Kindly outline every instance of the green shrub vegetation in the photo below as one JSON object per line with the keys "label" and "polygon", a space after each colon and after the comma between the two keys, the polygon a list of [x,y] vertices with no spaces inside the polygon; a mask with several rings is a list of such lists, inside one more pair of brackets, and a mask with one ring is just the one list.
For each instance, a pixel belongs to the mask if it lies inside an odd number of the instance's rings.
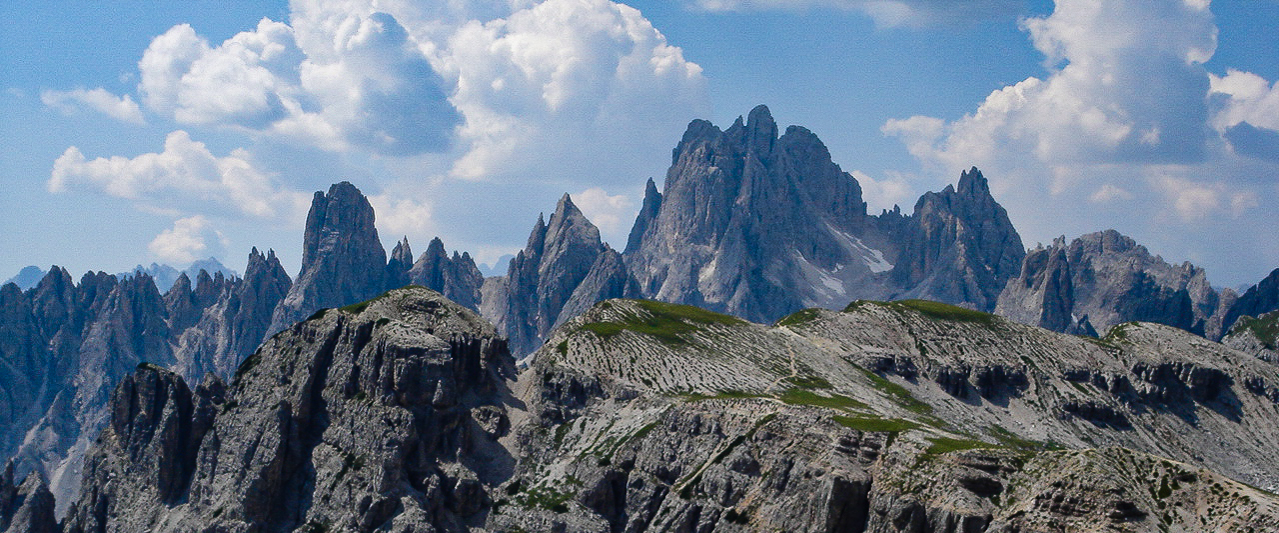
{"label": "green shrub vegetation", "polygon": [[977,323],[987,326],[993,326],[998,324],[999,320],[995,315],[956,306],[928,300],[909,299],[890,302],[867,300],[859,300],[849,304],[843,312],[851,312],[856,311],[868,305],[876,305],[899,311],[912,311],[937,320]]}
{"label": "green shrub vegetation", "polygon": [[676,346],[688,343],[687,334],[697,331],[708,325],[742,325],[747,323],[735,317],[716,313],[692,306],[645,300],[632,300],[643,311],[642,315],[630,314],[620,321],[599,322],[583,324],[581,328],[607,339],[628,330],[653,337],[666,344]]}
{"label": "green shrub vegetation", "polygon": [[1247,316],[1241,317],[1231,329],[1232,333],[1238,331],[1250,331],[1258,338],[1265,347],[1271,350],[1279,349],[1279,312],[1274,312],[1257,318]]}
{"label": "green shrub vegetation", "polygon": [[810,308],[799,311],[778,320],[775,325],[780,326],[799,326],[810,322],[819,317],[819,310]]}
{"label": "green shrub vegetation", "polygon": [[958,439],[943,437],[928,438],[933,443],[927,449],[925,454],[929,456],[935,456],[958,451],[977,449],[992,449],[999,448],[999,446],[981,441],[970,439]]}
{"label": "green shrub vegetation", "polygon": [[868,405],[852,398],[836,394],[825,396],[807,390],[791,388],[777,398],[787,404],[796,405],[823,407],[842,410],[855,409],[867,409]]}
{"label": "green shrub vegetation", "polygon": [[908,391],[903,387],[871,371],[865,369],[861,369],[865,376],[870,380],[873,387],[889,396],[895,402],[911,412],[922,415],[928,415],[932,413],[933,407],[917,399]]}
{"label": "green shrub vegetation", "polygon": [[887,419],[876,417],[864,417],[834,416],[834,420],[842,426],[859,431],[865,432],[884,433],[882,432],[898,433],[918,428],[919,425],[910,421],[899,419]]}

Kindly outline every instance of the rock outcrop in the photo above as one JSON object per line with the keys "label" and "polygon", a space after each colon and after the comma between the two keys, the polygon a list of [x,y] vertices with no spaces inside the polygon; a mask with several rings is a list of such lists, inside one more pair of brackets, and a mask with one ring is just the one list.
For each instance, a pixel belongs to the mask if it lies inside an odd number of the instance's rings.
{"label": "rock outcrop", "polygon": [[1244,353],[1250,354],[1259,359],[1269,362],[1279,364],[1279,310],[1255,317],[1245,315],[1234,321],[1231,329],[1227,335],[1223,338],[1222,343]]}
{"label": "rock outcrop", "polygon": [[[570,196],[565,193],[547,223],[540,215],[530,235],[526,246],[511,262],[506,276],[489,282],[482,305],[482,314],[508,337],[512,352],[521,355],[530,353],[541,345],[545,335],[557,324],[563,322],[562,315],[566,306],[580,289],[583,295],[579,299],[619,297],[624,293],[611,291],[624,288],[627,282],[616,283],[616,277],[626,275],[618,272],[617,258],[600,259],[606,253],[616,254],[603,244],[598,230],[573,203]],[[582,285],[589,278],[593,285]]]}
{"label": "rock outcrop", "polygon": [[683,305],[608,299],[558,327],[520,374],[495,329],[471,312],[424,288],[409,287],[345,309],[329,309],[271,339],[239,369],[233,386],[213,379],[192,392],[178,375],[143,364],[113,394],[111,422],[89,456],[84,493],[63,525],[65,531],[588,531],[1015,531],[1120,529],[1258,531],[1279,527],[1279,497],[1235,480],[1270,488],[1279,485],[1279,468],[1273,462],[1279,400],[1255,392],[1245,376],[1271,368],[1270,364],[1179,330],[1155,324],[1129,324],[1102,340],[1066,336],[967,309],[929,302],[859,302],[842,312],[809,309],[769,327]]}
{"label": "rock outcrop", "polygon": [[488,503],[486,488],[508,477],[514,461],[496,441],[509,431],[507,387],[514,374],[513,361],[493,328],[470,311],[422,287],[408,287],[345,310],[328,310],[273,337],[240,368],[233,386],[223,391],[216,381],[192,393],[177,375],[146,366],[120,386],[113,401],[113,418],[86,466],[86,491],[65,523],[68,532],[172,530],[262,531],[300,530],[389,531],[461,531],[482,525]]}
{"label": "rock outcrop", "polygon": [[1264,314],[1279,310],[1279,269],[1276,269],[1260,282],[1249,289],[1234,302],[1228,308],[1223,314],[1222,323],[1222,333],[1227,331],[1242,317],[1246,316],[1259,317]]}
{"label": "rock outcrop", "polygon": [[626,262],[643,295],[659,300],[697,305],[759,321],[768,321],[807,306],[842,306],[856,296],[878,296],[887,291],[885,282],[875,280],[877,274],[891,269],[896,256],[893,240],[879,219],[867,216],[858,182],[832,162],[828,150],[812,132],[797,126],[789,127],[782,136],[768,109],[762,105],[724,131],[705,121],[693,121],[675,150],[661,195],[651,183],[626,248]]}
{"label": "rock outcrop", "polygon": [[941,192],[924,194],[916,204],[903,239],[903,249],[892,272],[894,280],[905,290],[899,297],[925,299],[945,302],[983,311],[993,310],[1000,293],[1008,281],[1019,274],[1026,249],[1004,210],[994,199],[985,178],[977,168],[961,173],[957,188],[949,186]]}
{"label": "rock outcrop", "polygon": [[305,229],[301,270],[284,300],[275,310],[270,331],[279,331],[323,308],[338,307],[370,298],[385,290],[386,253],[378,237],[373,209],[364,195],[348,181],[332,185],[327,194],[318,191],[314,196]]}
{"label": "rock outcrop", "polygon": [[999,296],[995,312],[1023,323],[1041,326],[1055,331],[1084,334],[1090,329],[1103,332],[1117,324],[1132,321],[1154,322],[1180,328],[1215,339],[1221,336],[1221,296],[1208,282],[1204,270],[1187,263],[1177,266],[1170,265],[1131,239],[1112,230],[1082,236],[1067,244],[1063,237],[1050,246],[1037,248],[1026,255],[1020,276],[1010,281]]}
{"label": "rock outcrop", "polygon": [[0,474],[0,531],[7,533],[57,533],[61,531],[54,515],[55,499],[38,475],[28,475],[24,481],[17,485],[14,484],[14,468],[11,461]]}
{"label": "rock outcrop", "polygon": [[194,283],[184,272],[164,296],[144,273],[120,280],[104,273],[86,274],[77,286],[64,269],[55,267],[28,293],[0,290],[0,327],[12,344],[0,343],[5,359],[14,363],[2,367],[9,374],[0,377],[0,416],[8,417],[0,427],[0,442],[6,455],[15,457],[19,473],[36,472],[49,480],[51,490],[59,497],[59,509],[64,511],[79,484],[83,455],[109,417],[109,392],[140,363],[166,365],[194,380],[209,372],[226,377],[263,341],[274,309],[287,292],[290,282],[272,251],[264,255],[255,250],[250,254],[245,280],[201,271]]}
{"label": "rock outcrop", "polygon": [[[426,251],[417,260],[408,272],[408,279],[410,283],[422,286],[440,292],[451,300],[477,312],[480,310],[481,294],[484,278],[468,252],[460,253],[456,252],[449,256],[441,239],[437,237],[430,242]],[[407,250],[407,240],[405,246]]]}

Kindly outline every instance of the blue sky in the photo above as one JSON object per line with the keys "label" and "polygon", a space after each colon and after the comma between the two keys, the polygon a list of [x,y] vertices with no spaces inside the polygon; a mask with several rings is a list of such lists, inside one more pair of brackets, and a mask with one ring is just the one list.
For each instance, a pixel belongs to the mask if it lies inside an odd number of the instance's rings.
{"label": "blue sky", "polygon": [[568,191],[615,245],[623,244],[647,177],[662,179],[673,147],[689,120],[704,117],[724,126],[759,103],[768,104],[780,123],[808,126],[826,142],[837,162],[861,181],[872,209],[912,205],[920,193],[950,184],[970,165],[981,167],[1028,245],[1112,227],[1130,235],[1171,262],[1191,261],[1207,268],[1215,285],[1251,284],[1279,265],[1279,218],[1274,207],[1279,181],[1279,1],[1093,1],[769,0],[606,1],[602,0],[454,0],[450,2],[302,0],[292,2],[7,2],[0,8],[0,168],[8,189],[0,199],[0,279],[29,264],[112,271],[157,261],[179,266],[209,254],[240,270],[251,246],[277,249],[290,271],[298,269],[302,223],[311,192],[346,178],[372,197],[386,244],[406,234],[421,251],[433,235],[488,262],[521,246],[538,212],[551,210],[560,194]]}

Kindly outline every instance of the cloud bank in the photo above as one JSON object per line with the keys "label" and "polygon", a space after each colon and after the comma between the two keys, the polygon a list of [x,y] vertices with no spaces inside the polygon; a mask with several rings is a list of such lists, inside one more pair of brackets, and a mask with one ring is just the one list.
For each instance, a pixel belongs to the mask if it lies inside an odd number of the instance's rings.
{"label": "cloud bank", "polygon": [[72,115],[84,108],[90,109],[124,122],[135,124],[144,124],[145,120],[138,104],[128,95],[118,97],[103,88],[97,88],[92,90],[78,89],[68,91],[46,90],[41,93],[41,102],[49,107],[56,109],[65,114]]}
{"label": "cloud bank", "polygon": [[[1279,168],[1258,155],[1279,126],[1279,98],[1274,85],[1253,74],[1233,70],[1218,78],[1203,67],[1215,52],[1217,31],[1207,0],[1114,1],[1058,0],[1052,15],[1022,21],[1035,47],[1044,55],[1048,76],[1030,78],[992,92],[975,111],[953,121],[924,116],[888,120],[881,131],[902,141],[927,172],[946,182],[972,164],[982,168],[1023,234],[1045,241],[1062,231],[1081,232],[1117,227],[1162,250],[1199,261],[1248,244],[1275,251],[1279,238],[1237,230],[1239,224],[1256,219],[1274,221],[1274,212],[1261,209],[1259,199],[1276,191],[1255,175],[1275,176]],[[1269,257],[1259,253],[1250,267],[1260,270]]]}
{"label": "cloud bank", "polygon": [[878,26],[885,27],[911,26],[915,27],[943,23],[963,23],[1003,16],[1016,16],[1025,10],[1025,2],[1020,0],[967,0],[963,1],[947,0],[688,0],[689,4],[696,9],[715,12],[722,11],[746,12],[776,10],[799,11],[818,9],[832,9],[861,12],[872,18]]}

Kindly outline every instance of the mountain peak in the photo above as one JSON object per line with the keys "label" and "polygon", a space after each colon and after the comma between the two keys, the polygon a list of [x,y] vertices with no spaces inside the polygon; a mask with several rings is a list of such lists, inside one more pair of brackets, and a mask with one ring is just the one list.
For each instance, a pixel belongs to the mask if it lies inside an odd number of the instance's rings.
{"label": "mountain peak", "polygon": [[980,170],[974,166],[969,171],[962,172],[958,183],[957,192],[967,197],[990,196],[990,191],[987,179],[983,175]]}
{"label": "mountain peak", "polygon": [[305,225],[302,267],[297,279],[273,319],[271,331],[278,331],[320,308],[335,307],[366,299],[383,291],[385,282],[386,254],[377,233],[374,210],[366,197],[352,184],[344,181],[331,186],[327,194],[320,192],[315,194]]}

